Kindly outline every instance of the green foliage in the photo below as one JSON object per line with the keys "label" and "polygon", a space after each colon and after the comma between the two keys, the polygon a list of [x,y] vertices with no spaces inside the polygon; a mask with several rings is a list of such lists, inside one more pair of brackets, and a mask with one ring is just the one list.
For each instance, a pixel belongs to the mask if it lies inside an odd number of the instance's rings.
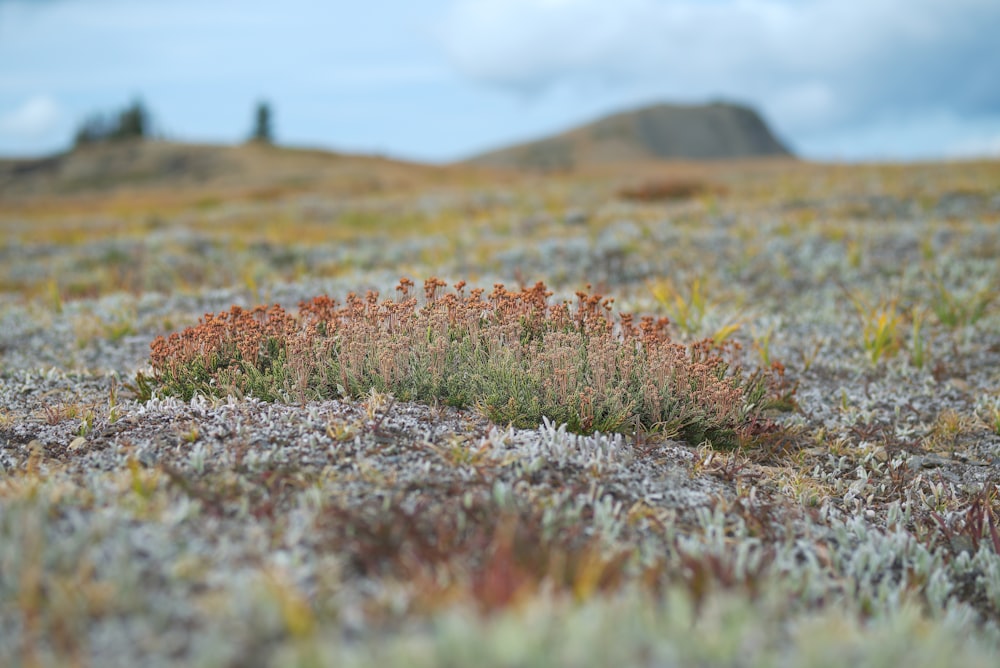
{"label": "green foliage", "polygon": [[862,327],[862,344],[872,363],[876,364],[882,359],[893,356],[900,348],[902,344],[902,337],[899,330],[903,319],[896,299],[884,300],[876,304],[871,303],[857,295],[853,299]]}
{"label": "green foliage", "polygon": [[156,381],[139,370],[136,374],[134,383],[123,383],[124,387],[132,393],[137,401],[145,403],[151,399],[155,390]]}
{"label": "green foliage", "polygon": [[977,400],[975,412],[977,416],[994,434],[1000,436],[1000,396],[983,396]]}
{"label": "green foliage", "polygon": [[949,290],[942,281],[938,280],[934,286],[934,295],[931,301],[931,307],[941,324],[953,329],[958,327],[975,324],[984,316],[988,307],[995,297],[995,290],[988,288],[983,288],[976,291],[961,292]]}
{"label": "green foliage", "polygon": [[93,409],[88,409],[81,418],[80,424],[77,431],[77,435],[81,437],[87,437],[92,431],[94,426],[95,416]]}
{"label": "green foliage", "polygon": [[925,311],[914,307],[911,313],[912,326],[911,341],[911,361],[918,369],[922,369],[926,363],[927,355],[927,344],[922,330],[924,320],[926,315]]}
{"label": "green foliage", "polygon": [[692,335],[699,333],[707,306],[707,302],[702,289],[702,282],[698,277],[691,282],[690,289],[686,294],[679,289],[669,280],[659,282],[649,286],[655,299],[666,311],[674,324],[687,334]]}

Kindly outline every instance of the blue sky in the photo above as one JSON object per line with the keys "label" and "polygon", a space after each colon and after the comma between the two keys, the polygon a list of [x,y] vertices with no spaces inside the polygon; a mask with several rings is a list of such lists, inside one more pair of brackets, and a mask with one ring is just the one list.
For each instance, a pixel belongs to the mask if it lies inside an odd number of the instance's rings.
{"label": "blue sky", "polygon": [[820,160],[869,160],[1000,156],[1000,3],[995,0],[385,0],[259,2],[254,0],[0,0],[0,155],[39,155],[66,148],[79,121],[91,112],[117,109],[139,96],[153,113],[157,128],[172,140],[237,143],[249,133],[255,101],[266,98],[274,108],[276,137],[282,143],[441,162],[462,158],[478,151],[558,131],[614,111],[660,101],[690,103],[724,99],[746,102],[760,109],[777,133],[801,155]]}

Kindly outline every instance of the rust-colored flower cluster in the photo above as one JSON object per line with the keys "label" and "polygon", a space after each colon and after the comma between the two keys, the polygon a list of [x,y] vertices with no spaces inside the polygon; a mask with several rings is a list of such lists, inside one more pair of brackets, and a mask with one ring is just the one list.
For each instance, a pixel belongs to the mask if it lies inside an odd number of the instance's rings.
{"label": "rust-colored flower cluster", "polygon": [[661,430],[694,439],[731,437],[746,423],[753,408],[756,388],[731,371],[717,349],[704,342],[687,347],[670,340],[668,319],[613,314],[611,298],[579,291],[575,302],[553,302],[544,283],[513,291],[498,283],[488,294],[481,287],[467,292],[464,281],[450,287],[435,277],[424,282],[422,300],[414,295],[414,282],[405,278],[397,285],[395,299],[380,299],[379,293],[349,294],[343,304],[324,295],[302,303],[294,317],[277,306],[240,309],[203,317],[198,325],[152,342],[152,365],[165,392],[187,397],[197,392],[220,394],[253,394],[262,398],[299,400],[337,396],[362,397],[372,389],[387,391],[404,400],[439,401],[458,406],[477,405],[496,421],[524,426],[535,425],[545,416],[580,432],[645,429]]}
{"label": "rust-colored flower cluster", "polygon": [[154,371],[176,373],[195,360],[209,361],[211,367],[226,366],[239,361],[257,366],[266,360],[268,341],[280,342],[292,335],[297,327],[296,320],[277,305],[267,306],[257,306],[250,310],[234,306],[228,311],[217,314],[206,314],[196,326],[166,337],[157,337],[151,344],[151,361]]}

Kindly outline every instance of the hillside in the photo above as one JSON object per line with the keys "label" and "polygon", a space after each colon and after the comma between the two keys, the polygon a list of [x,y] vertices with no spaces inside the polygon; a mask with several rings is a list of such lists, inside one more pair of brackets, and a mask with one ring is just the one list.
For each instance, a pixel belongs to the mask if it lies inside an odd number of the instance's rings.
{"label": "hillside", "polygon": [[662,104],[612,115],[554,136],[473,156],[468,162],[485,166],[525,169],[556,170],[594,164],[651,160],[708,160],[773,156],[790,156],[791,152],[778,140],[758,113],[749,107],[725,103],[691,106]]}
{"label": "hillside", "polygon": [[281,190],[333,189],[338,192],[368,192],[424,181],[442,173],[439,168],[376,157],[341,154],[323,151],[250,144],[232,146],[187,144],[161,141],[128,141],[88,146],[46,158],[0,160],[0,198],[7,200],[56,196],[101,195],[132,191],[205,192],[255,192]]}

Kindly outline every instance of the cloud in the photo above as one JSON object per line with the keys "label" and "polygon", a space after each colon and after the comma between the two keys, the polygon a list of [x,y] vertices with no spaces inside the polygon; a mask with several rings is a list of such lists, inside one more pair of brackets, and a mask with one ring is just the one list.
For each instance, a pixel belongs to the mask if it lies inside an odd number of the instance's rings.
{"label": "cloud", "polygon": [[946,112],[968,115],[1000,115],[1000,86],[996,85],[996,67],[1000,60],[1000,4],[992,0],[867,0],[863,3],[823,0],[603,0],[458,0],[444,20],[440,38],[451,61],[463,75],[479,83],[532,95],[572,86],[600,86],[615,89],[656,90],[658,97],[690,100],[720,96],[747,100],[761,106],[782,130],[806,135],[869,120]]}
{"label": "cloud", "polygon": [[1000,157],[1000,135],[989,137],[985,137],[961,142],[949,148],[946,152],[946,156],[958,159],[979,158],[996,158]]}
{"label": "cloud", "polygon": [[9,112],[0,115],[0,134],[29,139],[43,138],[58,127],[62,116],[59,106],[50,96],[35,96],[23,102],[20,106]]}

